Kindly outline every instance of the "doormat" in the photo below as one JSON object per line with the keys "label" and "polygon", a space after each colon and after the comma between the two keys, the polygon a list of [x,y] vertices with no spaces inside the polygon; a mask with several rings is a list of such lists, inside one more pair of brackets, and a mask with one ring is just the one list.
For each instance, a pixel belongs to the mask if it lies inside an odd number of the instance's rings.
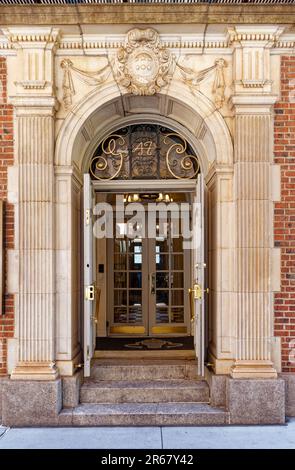
{"label": "doormat", "polygon": [[[132,349],[145,350],[167,350],[171,349],[176,350],[194,350],[194,341],[193,336],[185,336],[183,337],[159,337],[155,338],[149,337],[126,337],[122,338],[110,337],[96,337],[96,350],[117,351],[128,350]],[[148,341],[149,347],[147,345],[146,341]]]}
{"label": "doormat", "polygon": [[165,340],[162,340],[154,338],[149,338],[151,339],[146,339],[141,341],[135,342],[131,344],[125,344],[126,349],[127,348],[136,349],[145,349],[152,350],[180,348],[184,347],[182,343],[178,343]]}

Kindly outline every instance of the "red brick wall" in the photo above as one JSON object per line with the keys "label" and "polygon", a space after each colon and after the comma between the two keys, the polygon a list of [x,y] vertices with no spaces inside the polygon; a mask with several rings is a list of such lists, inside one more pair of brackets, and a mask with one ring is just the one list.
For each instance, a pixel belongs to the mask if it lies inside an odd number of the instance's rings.
{"label": "red brick wall", "polygon": [[[0,56],[0,199],[4,201],[4,250],[5,266],[7,263],[7,249],[14,248],[14,213],[13,206],[7,203],[7,167],[13,164],[13,110],[12,106],[7,104],[7,78],[6,59]],[[7,338],[12,337],[14,328],[14,300],[13,295],[7,293],[5,278],[5,285],[3,313],[0,317],[0,375],[7,373]],[[5,268],[5,273],[8,271]]]}
{"label": "red brick wall", "polygon": [[281,201],[275,204],[274,231],[275,246],[281,247],[281,292],[275,294],[275,335],[281,337],[282,345],[282,366],[284,372],[295,372],[295,276],[295,56],[282,56],[281,61],[281,95],[280,102],[275,105],[275,163],[281,166]]}

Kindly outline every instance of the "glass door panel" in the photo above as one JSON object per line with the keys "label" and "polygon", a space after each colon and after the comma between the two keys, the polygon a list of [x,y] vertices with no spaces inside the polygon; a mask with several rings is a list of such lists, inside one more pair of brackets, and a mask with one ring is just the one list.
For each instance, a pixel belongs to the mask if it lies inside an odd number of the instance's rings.
{"label": "glass door panel", "polygon": [[189,333],[188,322],[188,314],[186,302],[186,296],[189,283],[189,263],[186,271],[184,268],[186,261],[190,262],[188,253],[183,250],[183,242],[182,237],[176,237],[169,214],[168,215],[164,230],[159,234],[161,225],[157,219],[158,232],[156,238],[149,240],[149,267],[150,275],[155,275],[155,294],[150,294],[150,312],[155,312],[150,320],[150,329],[152,334],[185,334]]}
{"label": "glass door panel", "polygon": [[131,239],[127,237],[128,227],[128,217],[124,217],[124,223],[120,222],[120,227],[115,229],[115,238],[109,240],[110,285],[109,300],[110,322],[109,334],[114,335],[184,335],[190,333],[190,327],[188,297],[188,289],[190,281],[190,252],[183,250],[183,237],[175,237],[169,213],[161,234],[159,230],[160,225],[158,220],[156,221],[158,229],[155,238],[139,238]]}
{"label": "glass door panel", "polygon": [[147,334],[147,304],[144,308],[143,295],[144,297],[143,286],[144,283],[143,278],[147,281],[148,275],[145,268],[143,270],[143,258],[147,256],[144,247],[146,242],[140,238],[132,239],[128,238],[127,234],[128,228],[128,217],[125,216],[124,223],[120,223],[119,227],[114,225],[114,238],[109,240],[110,283],[110,292],[114,292],[113,298],[109,294],[109,308],[111,313],[109,334]]}

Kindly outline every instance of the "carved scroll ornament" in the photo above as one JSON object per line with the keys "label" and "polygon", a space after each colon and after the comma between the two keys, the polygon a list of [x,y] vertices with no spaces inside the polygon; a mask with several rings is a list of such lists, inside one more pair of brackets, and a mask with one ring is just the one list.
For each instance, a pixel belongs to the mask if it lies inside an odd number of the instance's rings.
{"label": "carved scroll ornament", "polygon": [[155,30],[149,28],[144,30],[136,29],[129,31],[124,45],[118,51],[115,64],[115,72],[118,83],[127,88],[130,93],[137,95],[151,95],[160,92],[161,88],[168,84],[172,77],[172,71],[173,57],[169,50],[161,43],[159,35]]}

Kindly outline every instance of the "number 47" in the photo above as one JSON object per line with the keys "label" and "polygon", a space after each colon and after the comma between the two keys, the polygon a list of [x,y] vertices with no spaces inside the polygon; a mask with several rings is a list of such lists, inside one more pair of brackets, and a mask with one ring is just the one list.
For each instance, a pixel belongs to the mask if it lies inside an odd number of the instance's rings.
{"label": "number 47", "polygon": [[146,140],[148,141],[142,142],[142,141],[137,144],[133,150],[134,152],[138,152],[139,157],[140,156],[143,156],[145,152],[145,154],[151,156],[152,154],[152,150],[153,142],[150,140]]}

